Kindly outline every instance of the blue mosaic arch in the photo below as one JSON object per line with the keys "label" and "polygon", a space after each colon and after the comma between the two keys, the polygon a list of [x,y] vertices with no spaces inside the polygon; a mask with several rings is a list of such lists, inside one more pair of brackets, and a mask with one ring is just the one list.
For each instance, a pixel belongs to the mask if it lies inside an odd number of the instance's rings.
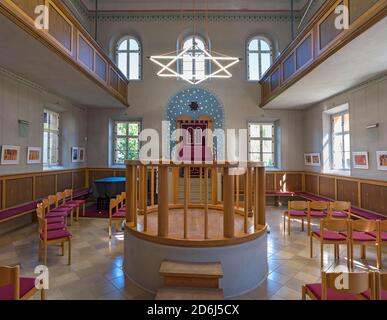
{"label": "blue mosaic arch", "polygon": [[[176,119],[180,116],[189,116],[194,120],[204,115],[208,116],[213,119],[213,130],[218,129],[223,129],[224,125],[224,107],[219,98],[211,91],[205,88],[196,86],[189,87],[179,90],[175,95],[171,97],[167,105],[166,110],[165,119],[170,122],[170,132],[173,133],[176,129],[177,124]],[[190,107],[191,102],[197,102],[198,106],[198,110],[192,110]],[[218,144],[215,138],[214,145],[215,153],[219,145]],[[175,143],[171,143],[170,148],[172,149]]]}

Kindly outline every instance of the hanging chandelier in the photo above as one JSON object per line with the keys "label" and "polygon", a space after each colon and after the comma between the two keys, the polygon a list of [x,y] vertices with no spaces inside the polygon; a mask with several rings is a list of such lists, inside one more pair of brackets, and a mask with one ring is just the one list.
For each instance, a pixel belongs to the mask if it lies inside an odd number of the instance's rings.
{"label": "hanging chandelier", "polygon": [[[155,55],[148,57],[151,61],[162,68],[157,72],[157,76],[164,78],[175,78],[184,80],[193,85],[199,84],[209,79],[218,78],[226,79],[233,77],[229,69],[240,61],[240,58],[227,56],[208,49],[208,45],[209,41],[208,36],[208,28],[207,33],[206,46],[199,46],[196,40],[196,19],[195,0],[194,0],[193,17],[193,38],[192,45],[183,49],[160,55]],[[192,66],[192,70],[189,72],[186,71],[184,65],[187,59]],[[195,72],[195,67],[204,63],[205,69],[200,72]],[[207,5],[205,22],[207,28],[208,22],[208,2],[206,1]],[[211,66],[208,68],[205,66]]]}

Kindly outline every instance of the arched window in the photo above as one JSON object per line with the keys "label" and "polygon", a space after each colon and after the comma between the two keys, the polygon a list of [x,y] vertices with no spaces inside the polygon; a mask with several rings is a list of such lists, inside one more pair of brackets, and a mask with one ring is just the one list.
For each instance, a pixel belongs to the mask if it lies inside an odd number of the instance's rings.
{"label": "arched window", "polygon": [[130,80],[139,80],[141,77],[141,49],[139,41],[135,38],[131,36],[126,36],[128,37],[123,38],[118,42],[117,47],[116,54],[117,64],[119,68],[126,77]]}
{"label": "arched window", "polygon": [[269,69],[272,63],[272,57],[273,53],[271,44],[267,40],[260,37],[255,37],[248,42],[247,49],[247,70],[248,80],[253,81],[259,81],[262,77],[265,72]]}
{"label": "arched window", "polygon": [[[203,52],[199,49],[205,50],[206,48],[204,41],[200,38],[191,36],[184,40],[181,47],[181,51],[186,51],[183,56],[181,68],[182,68],[183,74],[187,79],[194,81],[198,81],[204,78],[207,72],[205,56]],[[196,46],[193,45],[196,43]]]}

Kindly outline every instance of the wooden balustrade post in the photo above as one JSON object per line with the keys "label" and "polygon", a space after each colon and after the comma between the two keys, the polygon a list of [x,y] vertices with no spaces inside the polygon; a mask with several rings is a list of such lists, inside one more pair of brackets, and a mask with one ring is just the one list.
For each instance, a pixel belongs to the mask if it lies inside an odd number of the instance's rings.
{"label": "wooden balustrade post", "polygon": [[250,217],[253,215],[253,182],[252,169],[248,167],[247,166],[247,171],[248,179],[249,183],[248,190],[249,193],[247,198],[248,202],[248,213]]}
{"label": "wooden balustrade post", "polygon": [[178,203],[178,194],[179,176],[179,167],[177,166],[172,168],[172,174],[173,184],[172,188],[173,192],[172,196],[173,198],[173,203],[176,204]]}
{"label": "wooden balustrade post", "polygon": [[246,169],[244,185],[244,232],[247,233],[248,231],[248,218],[249,214],[248,209],[248,205],[249,191],[250,181],[248,172],[249,168],[247,167]]}
{"label": "wooden balustrade post", "polygon": [[169,231],[169,209],[168,204],[169,200],[168,191],[168,166],[160,164],[158,168],[158,237],[168,237]]}
{"label": "wooden balustrade post", "polygon": [[211,170],[211,194],[212,204],[215,205],[218,203],[217,194],[218,190],[217,188],[218,184],[217,177],[217,168],[215,165]]}
{"label": "wooden balustrade post", "polygon": [[232,168],[224,168],[223,181],[223,188],[224,210],[224,228],[223,232],[225,238],[234,238],[234,176],[230,175]]}
{"label": "wooden balustrade post", "polygon": [[126,221],[127,225],[132,226],[134,225],[134,218],[132,201],[133,201],[132,197],[133,193],[133,188],[132,184],[133,180],[132,178],[133,174],[133,166],[131,165],[127,165],[126,170],[126,180],[125,184],[126,192]]}
{"label": "wooden balustrade post", "polygon": [[143,200],[145,196],[144,194],[145,184],[145,173],[146,167],[144,166],[140,166],[139,169],[139,203],[138,201],[139,214],[144,214],[144,202]]}
{"label": "wooden balustrade post", "polygon": [[188,221],[187,223],[188,215],[188,207],[190,199],[189,192],[189,187],[190,181],[189,177],[190,171],[190,167],[186,166],[184,168],[184,215],[183,219],[184,229],[184,239],[187,239],[188,237]]}
{"label": "wooden balustrade post", "polygon": [[255,187],[256,185],[255,192],[255,203],[256,207],[255,212],[256,212],[255,217],[255,227],[259,226],[258,225],[262,226],[266,225],[265,208],[265,168],[263,167],[257,167],[259,168],[255,168]]}
{"label": "wooden balustrade post", "polygon": [[147,205],[148,201],[147,200],[148,196],[147,187],[147,167],[145,164],[143,167],[144,184],[143,182],[143,197],[142,202],[143,206],[144,222],[144,232],[146,232],[148,227],[148,222],[147,209]]}
{"label": "wooden balustrade post", "polygon": [[204,238],[206,239],[210,238],[208,236],[208,174],[209,172],[207,166],[204,171]]}
{"label": "wooden balustrade post", "polygon": [[239,208],[239,188],[240,190],[239,185],[239,175],[237,175],[235,176],[236,182],[236,187],[235,185],[236,191],[236,207]]}
{"label": "wooden balustrade post", "polygon": [[154,173],[155,169],[153,165],[151,168],[150,186],[151,194],[151,206],[152,208],[155,204],[155,171]]}

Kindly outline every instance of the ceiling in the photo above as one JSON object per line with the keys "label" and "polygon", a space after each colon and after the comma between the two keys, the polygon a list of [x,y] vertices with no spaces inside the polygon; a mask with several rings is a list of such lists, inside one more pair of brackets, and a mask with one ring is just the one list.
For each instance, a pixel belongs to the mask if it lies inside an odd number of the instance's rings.
{"label": "ceiling", "polygon": [[[98,7],[99,11],[130,12],[145,12],[149,11],[153,12],[164,11],[168,12],[184,10],[192,10],[194,1],[196,4],[196,10],[205,10],[208,2],[208,11],[214,11],[225,12],[229,11],[234,12],[285,12],[290,11],[291,5],[291,0],[98,0]],[[298,11],[302,11],[310,0],[294,0],[294,9]],[[93,11],[95,8],[95,0],[81,0],[88,10]]]}
{"label": "ceiling", "polygon": [[387,70],[387,60],[386,56],[387,48],[387,18],[385,18],[356,38],[325,61],[277,97],[264,106],[265,109],[302,109],[336,95],[376,77],[386,74]]}

